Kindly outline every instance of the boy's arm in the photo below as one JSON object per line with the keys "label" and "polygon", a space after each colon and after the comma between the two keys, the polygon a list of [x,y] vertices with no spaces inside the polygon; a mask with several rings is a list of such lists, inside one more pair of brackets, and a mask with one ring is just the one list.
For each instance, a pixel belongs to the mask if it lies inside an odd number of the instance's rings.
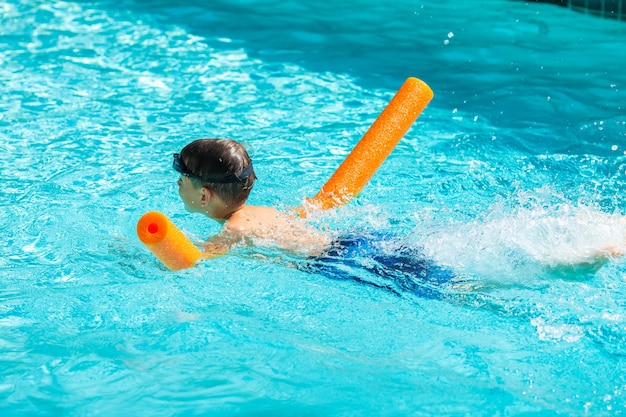
{"label": "boy's arm", "polygon": [[241,237],[234,233],[222,232],[205,241],[202,245],[203,258],[206,259],[214,258],[223,255],[229,251],[235,244],[242,240]]}

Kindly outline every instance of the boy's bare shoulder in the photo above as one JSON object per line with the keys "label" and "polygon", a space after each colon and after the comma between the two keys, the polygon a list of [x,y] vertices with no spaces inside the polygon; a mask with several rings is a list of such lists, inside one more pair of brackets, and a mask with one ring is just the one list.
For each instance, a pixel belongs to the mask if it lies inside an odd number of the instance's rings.
{"label": "boy's bare shoulder", "polygon": [[271,207],[253,206],[245,206],[240,209],[231,215],[225,224],[225,229],[230,231],[244,233],[261,229],[278,227],[282,223],[288,220],[289,216]]}
{"label": "boy's bare shoulder", "polygon": [[320,252],[330,244],[330,238],[309,225],[306,221],[270,207],[254,206],[244,206],[229,218],[224,225],[224,232],[237,234],[251,238],[257,238],[273,242],[286,249],[308,252]]}

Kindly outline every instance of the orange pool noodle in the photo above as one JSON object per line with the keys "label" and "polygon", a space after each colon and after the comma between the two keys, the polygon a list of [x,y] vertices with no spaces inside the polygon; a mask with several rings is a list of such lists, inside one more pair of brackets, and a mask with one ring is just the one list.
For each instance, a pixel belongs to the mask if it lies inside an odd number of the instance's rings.
{"label": "orange pool noodle", "polygon": [[309,208],[323,210],[337,207],[346,203],[360,192],[408,130],[433,97],[433,93],[429,86],[418,78],[409,77],[362,138],[315,197],[307,200]]}
{"label": "orange pool noodle", "polygon": [[139,238],[153,254],[169,268],[173,270],[178,270],[188,268],[194,265],[202,256],[201,251],[163,214],[159,212],[148,212],[141,217],[137,224],[137,234]]}

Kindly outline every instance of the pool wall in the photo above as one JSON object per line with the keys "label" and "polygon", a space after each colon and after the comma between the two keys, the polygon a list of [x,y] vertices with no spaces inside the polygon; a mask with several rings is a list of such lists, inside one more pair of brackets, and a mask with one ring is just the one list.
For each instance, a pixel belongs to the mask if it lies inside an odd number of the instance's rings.
{"label": "pool wall", "polygon": [[539,2],[554,4],[569,8],[576,11],[599,16],[605,18],[610,18],[624,21],[626,17],[626,0],[535,0]]}

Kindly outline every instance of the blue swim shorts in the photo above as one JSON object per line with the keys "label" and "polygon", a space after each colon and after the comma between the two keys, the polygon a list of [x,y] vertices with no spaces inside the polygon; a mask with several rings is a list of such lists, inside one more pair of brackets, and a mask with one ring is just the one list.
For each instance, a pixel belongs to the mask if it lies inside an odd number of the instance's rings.
{"label": "blue swim shorts", "polygon": [[310,259],[306,266],[308,271],[319,273],[333,279],[350,280],[376,287],[401,295],[408,292],[422,297],[433,298],[441,298],[446,284],[454,277],[453,273],[424,257],[417,248],[402,244],[400,239],[395,236],[376,234],[374,235],[361,235],[345,236],[334,241],[330,248],[321,255]]}

